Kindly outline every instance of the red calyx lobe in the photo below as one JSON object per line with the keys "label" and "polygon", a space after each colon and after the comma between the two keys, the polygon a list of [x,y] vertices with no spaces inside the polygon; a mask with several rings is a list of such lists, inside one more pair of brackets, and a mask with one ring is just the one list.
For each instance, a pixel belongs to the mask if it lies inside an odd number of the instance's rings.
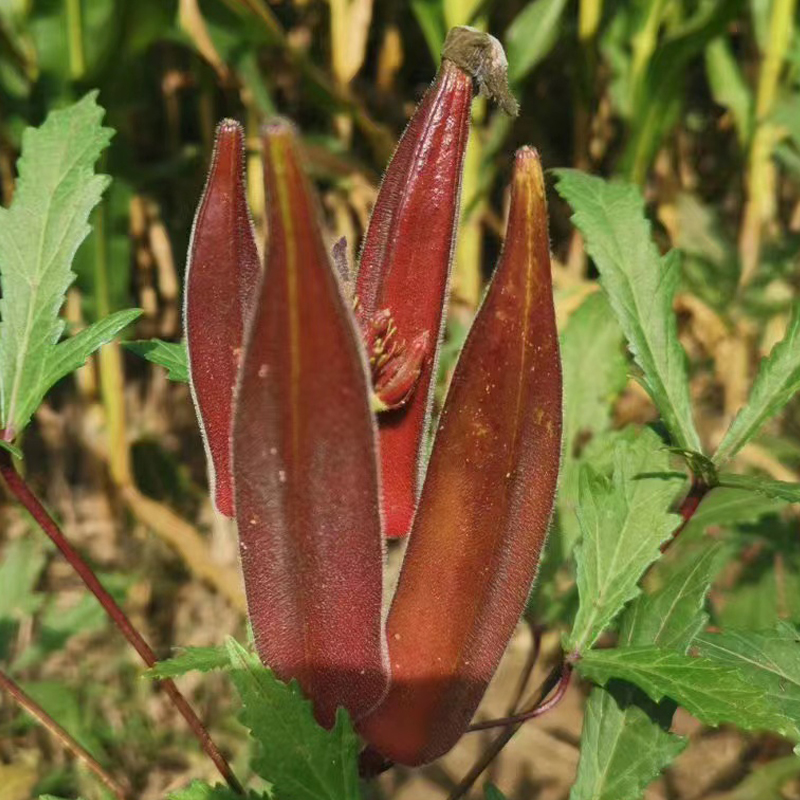
{"label": "red calyx lobe", "polygon": [[561,372],[551,284],[546,209],[541,169],[535,152],[526,148],[517,153],[506,241],[497,271],[460,356],[444,406],[400,578],[386,626],[393,683],[385,701],[358,727],[372,747],[395,762],[412,765],[428,762],[446,753],[464,732],[494,672],[523,609],[547,534],[559,469],[561,440]]}
{"label": "red calyx lobe", "polygon": [[297,679],[322,725],[332,726],[337,707],[342,705],[357,719],[379,703],[387,688],[382,600],[383,539],[380,516],[374,422],[369,406],[369,377],[357,326],[332,270],[319,227],[315,200],[301,165],[291,128],[283,122],[268,126],[263,137],[269,220],[266,268],[246,345],[237,398],[233,443],[237,520],[249,613],[259,656],[282,680]]}
{"label": "red calyx lobe", "polygon": [[386,535],[397,538],[407,534],[416,505],[420,472],[420,451],[433,400],[431,385],[436,359],[434,351],[441,329],[459,209],[460,184],[468,136],[473,87],[472,76],[445,58],[435,80],[419,106],[401,140],[386,173],[367,232],[356,285],[356,314],[369,348],[373,341],[373,331],[382,314],[389,313],[400,338],[413,354],[412,365],[405,365],[405,376],[398,386],[385,378],[383,388],[392,399],[400,398],[401,409],[379,417],[379,442]]}
{"label": "red calyx lobe", "polygon": [[228,516],[234,516],[234,495],[230,450],[234,393],[246,321],[253,302],[260,273],[260,264],[247,205],[244,181],[244,132],[240,124],[232,120],[223,120],[218,126],[215,146],[207,183],[196,214],[187,264],[184,306],[184,329],[187,342],[190,385],[206,450],[213,499],[218,510]]}

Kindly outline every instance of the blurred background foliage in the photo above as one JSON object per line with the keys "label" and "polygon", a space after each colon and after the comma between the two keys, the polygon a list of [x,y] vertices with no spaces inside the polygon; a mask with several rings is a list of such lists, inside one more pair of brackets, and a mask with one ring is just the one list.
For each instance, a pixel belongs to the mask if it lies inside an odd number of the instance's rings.
{"label": "blurred background foliage", "polygon": [[[441,378],[442,390],[501,244],[506,184],[515,147],[529,143],[540,149],[545,167],[569,166],[637,182],[645,192],[659,245],[681,249],[684,280],[676,301],[683,343],[689,356],[697,421],[706,444],[715,442],[746,398],[757,361],[780,338],[800,284],[800,51],[795,0],[32,0],[0,0],[0,191],[5,205],[12,197],[22,129],[96,86],[116,134],[102,168],[115,179],[94,217],[94,230],[77,255],[78,281],[64,311],[73,330],[113,309],[137,305],[146,312],[128,337],[179,340],[181,280],[190,228],[219,118],[232,115],[247,126],[250,200],[260,240],[264,233],[258,127],[278,112],[300,127],[332,241],[343,234],[354,260],[383,169],[410,114],[433,76],[447,28],[464,23],[488,30],[504,42],[521,115],[511,120],[482,99],[477,102],[462,191],[463,206]],[[234,531],[209,508],[202,452],[187,390],[150,365],[112,345],[51,395],[24,444],[29,478],[164,656],[172,644],[217,644],[226,632],[245,636]],[[31,531],[26,519],[8,503],[0,507],[0,655],[34,696],[98,758],[132,777],[139,797],[155,799],[192,776],[212,776],[208,767],[66,568]],[[608,457],[602,434],[655,418],[649,400],[630,378],[619,329],[596,290],[595,273],[560,201],[552,195],[551,232],[559,324],[567,325],[564,352],[568,416],[561,492],[551,545],[528,615],[532,632],[547,624],[544,652],[557,650],[559,624],[569,617],[575,594],[569,559],[577,534],[575,515],[577,463]],[[728,625],[763,628],[779,616],[800,623],[800,544],[794,511],[726,489],[692,526],[725,535],[732,558],[711,595],[716,618]],[[97,794],[96,786],[39,730],[7,703],[0,708],[0,799],[21,800],[35,792]],[[568,702],[498,763],[508,797],[565,797],[574,773],[582,704]],[[752,763],[784,752],[774,743],[732,734],[713,750],[727,754],[718,765],[703,748],[710,735],[695,730],[697,742],[675,764],[654,797],[724,796]],[[796,482],[800,473],[800,406],[796,403],[739,456],[739,466]],[[243,733],[232,720],[224,680],[214,675],[184,680],[200,711],[246,774]],[[425,772],[426,797],[446,796],[465,769],[472,745]],[[415,780],[399,771],[382,787],[386,796],[420,796]],[[528,643],[523,634],[508,656],[524,660]],[[693,764],[702,764],[703,779],[688,779]],[[514,684],[508,668],[497,681]]]}

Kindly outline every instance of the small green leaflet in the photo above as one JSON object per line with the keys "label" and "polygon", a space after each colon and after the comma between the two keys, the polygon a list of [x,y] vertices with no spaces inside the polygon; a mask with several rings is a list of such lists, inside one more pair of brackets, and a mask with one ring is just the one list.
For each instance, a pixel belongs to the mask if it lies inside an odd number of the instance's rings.
{"label": "small green leaflet", "polygon": [[673,297],[680,275],[679,255],[675,250],[661,258],[651,236],[650,226],[644,214],[644,201],[638,188],[631,184],[606,181],[575,170],[556,170],[558,178],[557,190],[574,209],[573,222],[585,237],[587,250],[600,272],[600,282],[608,297],[636,361],[643,371],[643,383],[663,418],[674,444],[684,449],[702,452],[701,444],[693,422],[689,393],[685,354],[678,340],[676,320],[672,308]]}
{"label": "small green leaflet", "polygon": [[[587,298],[573,314],[561,338],[564,404],[563,436],[564,454],[557,497],[562,561],[567,558],[580,533],[576,513],[578,503],[580,459],[575,457],[575,450],[582,437],[588,434],[594,437],[610,427],[612,405],[627,383],[628,375],[628,361],[622,346],[623,340],[622,333],[603,293],[595,293]],[[593,365],[591,370],[586,369],[587,364]]]}
{"label": "small green leaflet", "polygon": [[784,339],[774,346],[769,356],[762,360],[746,406],[735,417],[713,457],[715,464],[722,465],[737,453],[759,430],[766,421],[780,411],[800,389],[800,305],[795,305]]}
{"label": "small green leaflet", "polygon": [[705,724],[713,726],[725,723],[732,723],[745,730],[778,732],[797,742],[800,737],[800,720],[789,716],[786,711],[775,707],[773,699],[741,669],[715,657],[696,657],[657,647],[648,646],[589,651],[578,663],[579,670],[586,678],[603,685],[615,677],[635,684],[657,703],[664,697],[670,697]]}
{"label": "small green leaflet", "polygon": [[576,779],[570,794],[570,800],[640,800],[646,787],[688,745],[688,740],[668,733],[675,706],[668,702],[659,705],[652,702],[640,691],[623,682],[611,681],[607,688],[593,687],[586,706],[581,741],[581,750]]}
{"label": "small green leaflet", "polygon": [[209,646],[205,647],[191,647],[181,648],[177,655],[159,662],[144,673],[145,677],[158,679],[178,677],[192,671],[208,672],[217,669],[225,669],[229,666],[230,658],[226,647],[216,646]]}
{"label": "small green leaflet", "polygon": [[484,788],[484,800],[507,800],[506,796],[493,784],[487,783]]}
{"label": "small green leaflet", "polygon": [[[168,800],[242,800],[242,795],[235,792],[226,785],[211,785],[202,781],[195,780],[187,787],[175,792],[171,792],[168,796]],[[268,798],[269,794],[261,794],[251,791],[244,796],[246,800],[259,800]]]}
{"label": "small green leaflet", "polygon": [[[641,691],[627,683],[612,681],[606,688],[594,686],[587,704],[576,783],[570,796],[571,800],[639,800],[648,784],[686,747],[687,740],[669,733],[669,728],[675,707],[672,701],[652,702]],[[685,652],[693,637],[708,620],[702,606],[718,565],[719,545],[708,540],[683,546],[681,541],[656,566],[657,577],[667,572],[660,586],[651,594],[641,595],[630,604],[623,615],[619,640],[622,646],[657,644]]]}
{"label": "small green leaflet", "polygon": [[96,102],[96,91],[63,110],[52,112],[40,128],[29,128],[23,134],[22,155],[18,163],[19,177],[11,207],[0,210],[0,281],[3,285],[0,307],[0,426],[15,436],[22,430],[51,386],[86,360],[90,354],[140,315],[138,310],[120,311],[90,326],[74,337],[58,343],[65,324],[58,314],[67,289],[75,277],[70,268],[77,248],[89,232],[88,217],[109,181],[108,177],[94,174],[94,165],[102,150],[107,146],[113,131],[100,125],[104,111]]}
{"label": "small green leaflet", "polygon": [[614,471],[610,480],[586,464],[581,468],[579,517],[582,538],[576,550],[577,576],[580,604],[567,645],[571,651],[581,653],[588,649],[627,603],[639,593],[638,581],[646,568],[660,556],[659,548],[679,522],[679,517],[666,510],[676,493],[685,482],[683,475],[669,471],[668,455],[660,448],[660,439],[650,431],[645,431],[633,442],[620,442],[614,452]]}
{"label": "small green leaflet", "polygon": [[168,372],[168,380],[188,383],[188,361],[185,343],[171,343],[157,339],[123,342],[125,348],[150,362],[166,368]]}
{"label": "small green leaflet", "polygon": [[296,683],[284,684],[236,641],[228,639],[228,650],[233,680],[243,704],[242,720],[260,746],[254,756],[253,766],[257,773],[273,785],[275,800],[359,800],[359,783],[357,767],[359,740],[345,711],[339,708],[334,728],[329,731],[319,726],[314,718],[310,702],[304,699]]}
{"label": "small green leaflet", "polygon": [[719,486],[735,489],[740,489],[759,494],[771,499],[779,500],[791,503],[800,503],[800,484],[771,479],[758,475],[746,475],[727,473],[720,473],[719,478]]}

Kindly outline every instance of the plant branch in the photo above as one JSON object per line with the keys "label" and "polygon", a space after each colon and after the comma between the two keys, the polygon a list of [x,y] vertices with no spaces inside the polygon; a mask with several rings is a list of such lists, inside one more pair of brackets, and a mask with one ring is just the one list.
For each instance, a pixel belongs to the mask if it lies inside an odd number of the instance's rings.
{"label": "plant branch", "polygon": [[64,729],[18,685],[6,674],[0,669],[0,689],[7,693],[29,714],[53,735],[68,750],[78,759],[120,800],[128,800],[130,793],[106,771],[86,749],[82,746]]}
{"label": "plant branch", "polygon": [[701,502],[708,493],[713,487],[708,484],[696,475],[692,479],[692,483],[688,492],[678,509],[678,513],[682,519],[681,523],[676,528],[672,534],[671,538],[662,544],[661,549],[662,553],[666,552],[691,521]]}
{"label": "plant branch", "polygon": [[561,701],[570,685],[573,669],[571,663],[564,663],[560,678],[551,697],[529,710],[512,716],[473,724],[469,727],[467,732],[472,732],[507,726],[520,724],[543,715],[557,706]]}
{"label": "plant branch", "polygon": [[[53,542],[71,566],[98,600],[110,618],[148,667],[154,666],[157,660],[153,651],[111,595],[102,585],[88,564],[69,542],[59,527],[13,466],[11,454],[0,448],[0,473],[12,494],[31,515],[35,521]],[[213,762],[224,779],[235,792],[243,794],[243,788],[203,724],[172,679],[165,679],[159,683],[189,726],[203,750]]]}
{"label": "plant branch", "polygon": [[529,626],[532,636],[533,642],[520,675],[517,687],[512,700],[508,707],[507,716],[511,716],[515,714],[522,701],[532,673],[538,660],[541,650],[542,637],[545,629],[542,625],[534,624],[529,622]]}
{"label": "plant branch", "polygon": [[[449,796],[447,800],[459,800],[467,794],[481,775],[491,764],[520,728],[523,722],[510,723],[501,734],[492,742]],[[563,661],[559,661],[553,668],[537,690],[533,699],[521,713],[526,714],[539,707],[544,699],[560,681],[564,671]]]}

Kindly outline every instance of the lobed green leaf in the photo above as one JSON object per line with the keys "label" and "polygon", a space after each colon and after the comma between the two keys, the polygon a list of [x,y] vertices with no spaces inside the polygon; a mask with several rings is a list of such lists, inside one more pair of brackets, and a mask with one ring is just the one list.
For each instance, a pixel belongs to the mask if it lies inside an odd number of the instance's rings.
{"label": "lobed green leaf", "polygon": [[611,681],[607,688],[597,687],[593,688],[586,706],[581,741],[581,751],[576,779],[570,794],[570,800],[640,800],[647,785],[656,778],[660,771],[685,749],[688,740],[668,733],[675,706],[667,702],[660,704],[654,703],[638,690],[622,682]]}
{"label": "lobed green leaf", "polygon": [[573,170],[558,170],[558,192],[574,209],[573,222],[585,237],[587,250],[599,270],[601,285],[607,294],[636,361],[643,371],[643,384],[661,414],[675,444],[684,449],[702,452],[701,444],[693,422],[689,393],[685,353],[678,339],[676,321],[672,308],[673,297],[680,275],[678,254],[674,251],[661,257],[651,237],[650,226],[645,216],[643,196],[634,185],[615,181],[611,182]]}
{"label": "lobed green leaf", "polygon": [[[656,705],[637,688],[623,682],[613,681],[605,688],[593,687],[586,709],[577,778],[570,796],[571,800],[638,800],[646,787],[686,746],[687,740],[669,733],[669,728],[676,705],[668,699]],[[702,607],[718,564],[719,545],[708,540],[682,548],[677,560],[674,547],[667,559],[668,576],[653,593],[637,597],[623,614],[619,644],[630,646],[654,644],[685,651],[693,638],[708,619]]]}
{"label": "lobed green leaf", "polygon": [[[636,684],[656,703],[666,697],[674,700],[705,724],[714,726],[728,722],[746,730],[777,732],[796,741],[800,738],[800,719],[796,713],[796,683],[776,691],[775,695],[765,694],[762,681],[779,681],[777,673],[767,676],[762,666],[754,665],[754,671],[761,670],[761,680],[757,681],[732,659],[719,657],[712,647],[700,642],[705,657],[695,657],[671,650],[652,646],[624,648],[588,652],[578,663],[578,668],[584,676],[602,685],[615,677]],[[781,697],[781,706],[776,705],[776,697]],[[789,701],[790,705],[783,707],[783,701]]]}
{"label": "lobed green leaf", "polygon": [[359,800],[357,763],[359,742],[346,712],[340,708],[333,728],[328,731],[317,725],[310,702],[304,699],[296,683],[282,683],[250,653],[234,640],[229,638],[227,645],[233,680],[243,704],[242,719],[259,746],[253,761],[254,770],[273,785],[275,800]]}
{"label": "lobed green leaf", "polygon": [[50,386],[85,360],[88,354],[130,322],[136,312],[122,313],[89,328],[73,340],[57,345],[65,324],[58,314],[66,292],[74,277],[71,266],[76,250],[89,231],[88,217],[109,182],[108,176],[94,174],[94,164],[111,137],[113,131],[100,125],[104,110],[96,104],[96,91],[63,110],[52,112],[41,127],[27,129],[23,136],[22,155],[18,163],[19,177],[11,207],[0,210],[0,279],[2,286],[0,310],[0,428],[6,429],[9,440],[23,429]]}
{"label": "lobed green leaf", "polygon": [[638,581],[646,568],[660,556],[660,546],[679,522],[678,516],[665,510],[684,481],[682,474],[669,471],[668,455],[659,446],[659,439],[651,432],[647,431],[631,442],[619,441],[614,453],[614,470],[610,480],[587,465],[582,467],[580,479],[580,506],[578,511],[582,538],[576,550],[578,588],[580,604],[568,642],[569,648],[578,653],[588,649],[627,603],[639,593]]}
{"label": "lobed green leaf", "polygon": [[[588,436],[594,437],[610,428],[612,403],[624,388],[628,377],[628,362],[623,349],[623,335],[603,293],[596,293],[587,298],[572,316],[561,338],[561,349],[564,401],[563,436],[563,456],[557,499],[560,550],[559,557],[562,561],[567,558],[580,534],[576,513],[578,504],[581,442]],[[591,372],[586,369],[587,363],[592,365]]]}

